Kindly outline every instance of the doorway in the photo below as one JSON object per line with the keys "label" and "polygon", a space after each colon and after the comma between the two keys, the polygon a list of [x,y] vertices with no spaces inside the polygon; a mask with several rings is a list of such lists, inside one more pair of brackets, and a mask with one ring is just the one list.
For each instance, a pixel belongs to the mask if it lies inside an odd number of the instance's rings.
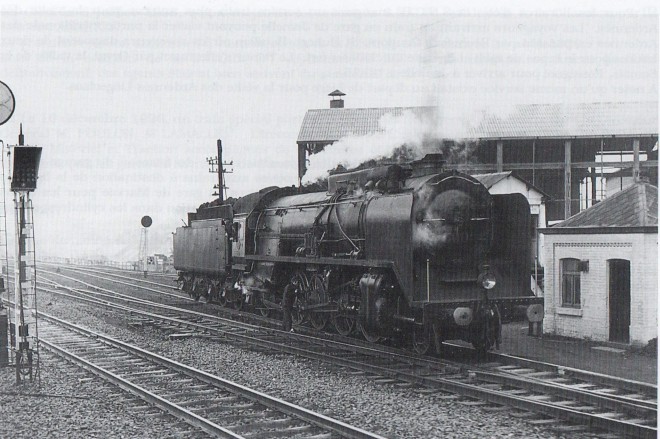
{"label": "doorway", "polygon": [[630,315],[631,304],[630,267],[630,261],[619,259],[613,259],[608,261],[609,285],[609,313],[610,317],[609,321],[610,325],[609,336],[610,341],[614,342],[629,343],[630,335],[629,329],[631,320]]}

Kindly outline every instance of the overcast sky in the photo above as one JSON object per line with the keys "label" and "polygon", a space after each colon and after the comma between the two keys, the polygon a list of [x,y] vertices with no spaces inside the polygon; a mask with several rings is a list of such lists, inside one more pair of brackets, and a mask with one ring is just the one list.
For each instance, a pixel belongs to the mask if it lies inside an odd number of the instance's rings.
{"label": "overcast sky", "polygon": [[230,196],[240,196],[269,185],[293,185],[297,178],[296,138],[307,109],[328,107],[328,93],[336,89],[346,92],[346,107],[440,105],[446,115],[466,114],[484,108],[503,112],[512,104],[523,103],[658,100],[658,17],[614,14],[605,15],[419,14],[255,13],[131,10],[82,11],[63,7],[54,12],[0,8],[0,79],[12,88],[18,105],[12,119],[0,128],[0,138],[7,144],[17,144],[18,126],[22,121],[27,144],[44,147],[37,190],[33,195],[38,256],[104,256],[115,261],[137,258],[141,216],[151,215],[150,252],[170,253],[172,232],[201,202],[210,201],[216,176],[209,174],[205,158],[216,154],[216,139],[223,139],[224,159],[234,161],[234,173],[227,176]]}

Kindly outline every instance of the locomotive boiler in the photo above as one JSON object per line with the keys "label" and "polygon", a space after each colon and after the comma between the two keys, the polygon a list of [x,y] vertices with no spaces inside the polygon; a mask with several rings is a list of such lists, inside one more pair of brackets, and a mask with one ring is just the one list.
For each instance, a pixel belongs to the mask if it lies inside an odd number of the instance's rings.
{"label": "locomotive boiler", "polygon": [[203,297],[239,308],[247,304],[265,315],[278,311],[285,329],[306,323],[321,331],[331,324],[339,334],[348,335],[357,330],[372,343],[388,337],[405,337],[419,354],[433,347],[439,350],[443,340],[461,339],[483,351],[500,344],[502,308],[526,304],[533,315],[539,315],[542,299],[533,296],[530,289],[530,218],[528,201],[521,194],[491,195],[485,186],[468,174],[443,170],[440,155],[429,155],[420,161],[331,174],[326,192],[301,193],[295,187],[270,187],[222,205],[206,204],[189,214],[189,222],[174,233],[174,259],[183,289],[196,298]]}

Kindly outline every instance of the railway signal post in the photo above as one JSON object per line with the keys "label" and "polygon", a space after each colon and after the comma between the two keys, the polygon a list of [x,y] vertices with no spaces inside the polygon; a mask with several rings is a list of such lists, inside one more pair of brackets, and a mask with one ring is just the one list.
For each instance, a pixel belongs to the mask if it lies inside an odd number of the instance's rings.
{"label": "railway signal post", "polygon": [[141,220],[142,229],[141,230],[141,234],[139,256],[140,263],[142,264],[144,278],[148,277],[147,276],[148,266],[148,229],[152,223],[152,218],[149,216],[143,216]]}
{"label": "railway signal post", "polygon": [[[6,213],[5,190],[4,142],[0,140],[2,144],[2,148],[0,152],[2,168],[0,174],[2,181],[0,185],[2,192],[0,199],[0,267],[1,271],[0,276],[0,367],[9,366],[9,350],[11,346],[8,335],[9,325],[10,310],[5,307],[1,297],[4,292],[8,291],[8,259],[7,232]],[[0,126],[9,120],[14,113],[15,105],[15,98],[13,92],[4,82],[0,81]]]}
{"label": "railway signal post", "polygon": [[14,200],[16,223],[14,302],[14,321],[10,324],[15,356],[16,374],[17,382],[28,376],[33,380],[33,362],[35,351],[38,359],[38,341],[36,283],[36,268],[32,202],[29,194],[36,189],[39,165],[42,151],[42,147],[24,146],[22,131],[19,137],[19,145],[15,146],[13,153],[13,170],[11,178],[11,189],[14,194]]}

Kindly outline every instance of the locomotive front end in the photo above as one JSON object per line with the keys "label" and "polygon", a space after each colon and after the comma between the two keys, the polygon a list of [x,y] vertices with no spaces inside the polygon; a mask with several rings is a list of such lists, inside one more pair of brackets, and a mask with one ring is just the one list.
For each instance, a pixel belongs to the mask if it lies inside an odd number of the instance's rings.
{"label": "locomotive front end", "polygon": [[416,339],[424,339],[425,334],[432,333],[441,340],[460,339],[472,342],[475,347],[487,349],[498,341],[500,330],[499,310],[490,300],[497,289],[500,276],[493,266],[492,249],[494,243],[493,200],[486,187],[470,176],[454,172],[439,174],[419,182],[416,189],[413,210],[413,259],[416,301],[422,305],[423,317],[417,321],[423,321],[423,326],[415,329]]}

